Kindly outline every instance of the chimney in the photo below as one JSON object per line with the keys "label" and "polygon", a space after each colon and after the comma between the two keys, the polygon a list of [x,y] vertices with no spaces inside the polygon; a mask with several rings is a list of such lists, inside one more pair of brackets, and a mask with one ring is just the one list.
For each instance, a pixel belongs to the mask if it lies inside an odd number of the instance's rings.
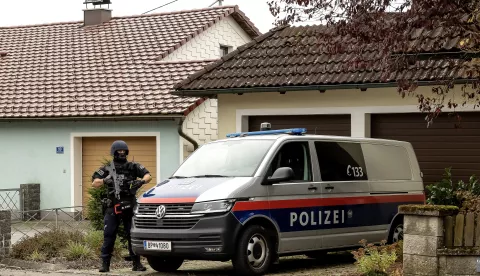
{"label": "chimney", "polygon": [[[109,5],[111,4],[111,0],[85,0],[84,4],[86,4],[86,8],[84,11],[84,26],[89,26],[102,24],[110,21],[112,17],[112,10],[109,9]],[[95,7],[92,9],[88,9],[88,4],[91,4]],[[102,5],[108,5],[107,9],[103,8]],[[98,9],[97,6],[101,6]]]}

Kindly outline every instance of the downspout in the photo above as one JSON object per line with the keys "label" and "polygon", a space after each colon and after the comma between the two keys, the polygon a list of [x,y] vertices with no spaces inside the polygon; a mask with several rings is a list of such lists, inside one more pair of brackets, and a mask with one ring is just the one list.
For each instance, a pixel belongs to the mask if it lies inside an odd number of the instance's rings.
{"label": "downspout", "polygon": [[178,131],[179,135],[191,143],[194,147],[194,151],[198,149],[198,143],[193,139],[183,132],[183,123],[185,120],[185,116],[183,116],[182,118],[181,116],[178,126]]}

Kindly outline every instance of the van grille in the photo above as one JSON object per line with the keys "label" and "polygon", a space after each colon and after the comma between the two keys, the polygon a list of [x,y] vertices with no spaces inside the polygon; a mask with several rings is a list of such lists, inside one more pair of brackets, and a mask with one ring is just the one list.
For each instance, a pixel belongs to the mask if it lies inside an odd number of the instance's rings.
{"label": "van grille", "polygon": [[[137,215],[134,218],[134,223],[137,228],[152,229],[189,229],[196,225],[196,224],[200,219],[203,215],[195,215],[189,214],[194,204],[139,204],[138,211]],[[164,218],[158,219],[155,215],[155,211],[160,205],[164,205],[166,208],[166,214]]]}

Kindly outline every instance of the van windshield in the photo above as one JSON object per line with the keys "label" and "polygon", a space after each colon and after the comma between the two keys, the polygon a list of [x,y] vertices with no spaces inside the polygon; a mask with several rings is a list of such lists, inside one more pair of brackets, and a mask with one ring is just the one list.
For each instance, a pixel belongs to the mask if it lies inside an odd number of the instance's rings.
{"label": "van windshield", "polygon": [[256,170],[262,161],[264,157],[275,140],[247,140],[241,140],[216,142],[204,145],[195,151],[178,169],[172,178],[196,177],[249,177],[253,176]]}

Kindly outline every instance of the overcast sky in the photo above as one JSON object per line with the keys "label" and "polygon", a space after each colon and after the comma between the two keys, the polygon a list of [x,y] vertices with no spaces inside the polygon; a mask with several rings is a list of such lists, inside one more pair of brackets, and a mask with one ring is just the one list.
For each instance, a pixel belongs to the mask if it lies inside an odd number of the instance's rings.
{"label": "overcast sky", "polygon": [[[26,25],[58,22],[79,21],[83,20],[84,0],[16,0],[10,1],[4,0],[0,0],[0,26],[9,26]],[[266,32],[271,28],[274,20],[268,8],[267,0],[225,0],[223,5],[238,5],[243,12],[250,18],[261,32]],[[113,16],[120,16],[141,14],[173,0],[112,0],[113,4],[109,7],[113,10]],[[190,9],[205,8],[212,4],[215,0],[178,0],[176,2],[150,13],[153,13]]]}

